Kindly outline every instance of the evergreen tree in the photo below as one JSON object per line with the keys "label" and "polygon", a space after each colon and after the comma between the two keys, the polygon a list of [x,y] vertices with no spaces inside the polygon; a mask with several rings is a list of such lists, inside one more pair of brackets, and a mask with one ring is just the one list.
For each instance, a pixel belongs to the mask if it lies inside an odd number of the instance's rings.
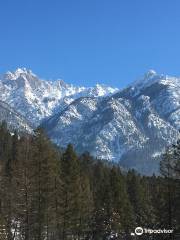
{"label": "evergreen tree", "polygon": [[12,139],[11,135],[7,129],[7,125],[4,121],[1,125],[0,130],[1,137],[0,146],[0,151],[1,173],[0,186],[1,212],[1,216],[3,224],[4,231],[7,237],[7,239],[13,239],[14,237],[14,233],[13,235],[12,229],[16,229],[17,223],[17,222],[14,205],[14,201],[13,196],[15,195],[15,191],[13,179],[13,167],[12,146]]}
{"label": "evergreen tree", "polygon": [[[9,240],[84,240],[91,239],[96,240],[117,239],[131,239],[129,234],[138,226],[146,227],[154,229],[163,228],[172,228],[180,232],[180,141],[168,148],[163,156],[161,163],[161,176],[141,176],[132,170],[125,173],[116,165],[94,159],[89,153],[85,153],[78,157],[72,145],[68,145],[62,154],[49,140],[44,133],[42,129],[38,129],[32,136],[25,134],[23,136],[16,132],[13,134],[8,131],[6,123],[0,124],[0,230],[1,238]],[[172,235],[162,237],[165,239],[172,239]],[[155,238],[161,239],[160,235]]]}
{"label": "evergreen tree", "polygon": [[127,191],[127,188],[125,178],[118,167],[113,167],[111,170],[110,180],[111,184],[111,192],[112,210],[112,214],[111,218],[112,224],[112,230],[118,233],[124,232],[128,233],[132,231],[133,221],[133,211],[129,198]]}
{"label": "evergreen tree", "polygon": [[180,162],[180,141],[177,141],[177,144],[172,145],[174,146],[168,148],[163,156],[163,158],[160,165],[161,174],[163,175],[164,179],[163,183],[164,195],[164,200],[165,198],[164,204],[168,211],[166,211],[166,218],[168,221],[166,224],[171,228],[179,230],[180,228],[180,216],[179,218],[180,212],[180,174],[179,170]]}
{"label": "evergreen tree", "polygon": [[61,200],[62,210],[61,217],[62,215],[62,239],[64,240],[68,239],[69,236],[72,236],[72,239],[78,236],[79,232],[80,223],[80,219],[81,201],[80,202],[81,196],[80,174],[80,168],[78,158],[74,150],[72,145],[68,144],[67,148],[62,157],[61,166],[62,192],[62,196]]}
{"label": "evergreen tree", "polygon": [[53,228],[55,216],[54,207],[55,182],[55,180],[57,177],[57,163],[56,154],[52,145],[45,135],[42,129],[38,129],[35,134],[32,144],[32,150],[31,173],[32,184],[31,189],[32,194],[31,209],[32,214],[33,212],[32,225],[33,225],[32,232],[34,238],[39,240],[44,238],[49,239],[53,234]]}
{"label": "evergreen tree", "polygon": [[110,177],[110,173],[108,167],[100,161],[96,161],[98,162],[94,165],[93,184],[93,189],[94,209],[94,214],[93,221],[94,219],[93,226],[93,239],[101,239],[105,238],[105,236],[109,234],[111,230],[110,221],[112,220],[110,219],[111,213],[111,199],[110,180],[109,182]]}
{"label": "evergreen tree", "polygon": [[149,193],[148,184],[146,183],[144,178],[141,178],[141,176],[137,174],[136,173],[134,170],[132,170],[128,172],[127,176],[128,192],[130,201],[132,205],[135,219],[135,222],[136,226],[140,226],[149,227],[154,223],[152,223],[154,219],[154,211],[153,213],[151,198]]}
{"label": "evergreen tree", "polygon": [[164,218],[164,224],[170,228],[168,229],[172,229],[174,227],[175,223],[174,215],[176,210],[174,204],[175,198],[174,200],[175,194],[175,189],[174,180],[175,174],[174,170],[175,164],[175,160],[173,155],[174,153],[172,148],[168,148],[164,154],[162,160],[160,164],[160,170],[163,177],[164,177],[163,184],[164,202],[163,201],[164,207],[164,209],[168,209],[167,210],[163,212]]}

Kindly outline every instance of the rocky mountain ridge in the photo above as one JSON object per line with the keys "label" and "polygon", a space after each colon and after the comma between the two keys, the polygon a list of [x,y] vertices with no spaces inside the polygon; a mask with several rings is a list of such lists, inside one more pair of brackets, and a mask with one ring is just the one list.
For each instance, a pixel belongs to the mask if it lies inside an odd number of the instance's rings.
{"label": "rocky mountain ridge", "polygon": [[40,124],[44,127],[52,141],[61,146],[65,146],[70,142],[74,144],[79,153],[88,151],[96,157],[112,161],[119,162],[124,168],[136,168],[140,173],[151,174],[158,171],[158,164],[162,153],[166,147],[174,142],[179,137],[180,121],[180,78],[157,74],[155,71],[151,70],[144,75],[141,79],[127,86],[127,88],[120,90],[102,85],[98,85],[89,88],[81,87],[77,87],[67,84],[63,80],[51,81],[41,80],[29,70],[23,69],[18,69],[14,72],[8,72],[0,78],[0,89],[1,95],[0,100],[5,102],[14,108],[28,120],[35,127]]}
{"label": "rocky mountain ridge", "polygon": [[48,81],[41,79],[37,76],[30,70],[24,68],[20,68],[13,72],[8,71],[0,77],[0,100],[6,102],[12,107],[16,109],[29,121],[36,127],[38,126],[43,119],[52,115],[53,114],[62,110],[73,101],[78,98],[84,96],[91,96],[98,97],[113,93],[118,90],[114,88],[98,84],[94,87],[77,87],[66,83],[62,80]]}
{"label": "rocky mountain ridge", "polygon": [[158,172],[160,157],[166,146],[171,144],[179,137],[180,119],[180,87],[179,85],[180,79],[157,74],[153,71],[149,71],[142,79],[133,83],[126,88],[112,95],[100,99],[91,97],[86,97],[78,99],[70,104],[65,110],[56,114],[43,123],[43,125],[47,131],[51,139],[57,144],[64,146],[71,142],[74,144],[79,152],[89,151],[95,156],[102,159],[118,162],[126,168],[132,167],[143,173],[150,174],[154,172]]}

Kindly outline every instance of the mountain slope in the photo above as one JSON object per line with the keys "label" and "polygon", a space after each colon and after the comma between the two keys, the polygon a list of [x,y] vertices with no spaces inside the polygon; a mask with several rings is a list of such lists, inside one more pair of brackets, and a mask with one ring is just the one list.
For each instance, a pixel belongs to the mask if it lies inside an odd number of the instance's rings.
{"label": "mountain slope", "polygon": [[31,70],[24,69],[18,69],[14,72],[8,72],[0,77],[0,100],[6,102],[12,107],[16,109],[27,119],[34,125],[34,127],[38,126],[43,119],[52,115],[53,114],[62,110],[73,101],[78,98],[84,96],[92,96],[96,97],[103,96],[114,93],[117,89],[97,84],[95,87],[91,87],[87,88],[83,87],[76,87],[72,85],[66,84],[63,80],[51,81],[47,81],[39,79]]}
{"label": "mountain slope", "polygon": [[102,98],[80,98],[73,102],[65,109],[44,122],[43,124],[52,140],[59,145],[65,146],[70,142],[74,144],[79,152],[89,150],[95,157],[116,161],[125,167],[134,167],[139,171],[148,174],[158,171],[158,161],[163,149],[177,139],[180,126],[180,90],[179,79],[156,74],[154,71],[150,71],[140,80],[134,83],[127,88],[113,95]]}
{"label": "mountain slope", "polygon": [[39,79],[32,71],[24,69],[18,69],[14,72],[8,72],[0,77],[0,121],[5,120],[9,123],[12,128],[27,128],[31,130],[27,121],[35,128],[40,124],[45,128],[52,141],[61,146],[65,146],[70,142],[74,144],[78,152],[88,151],[96,157],[112,161],[120,162],[120,164],[126,168],[134,168],[143,173],[147,174],[151,174],[158,171],[158,164],[162,153],[165,147],[173,143],[179,137],[180,121],[180,79],[163,75],[159,75],[153,70],[146,73],[143,78],[131,84],[126,88],[120,91],[114,88],[98,84],[94,87],[76,87],[66,83],[61,80],[53,81],[47,81]]}
{"label": "mountain slope", "polygon": [[9,129],[13,131],[14,130],[18,130],[20,132],[27,132],[32,133],[33,131],[32,127],[30,126],[24,117],[23,117],[8,105],[5,103],[1,101],[0,102],[0,122],[1,124],[4,120],[7,124]]}

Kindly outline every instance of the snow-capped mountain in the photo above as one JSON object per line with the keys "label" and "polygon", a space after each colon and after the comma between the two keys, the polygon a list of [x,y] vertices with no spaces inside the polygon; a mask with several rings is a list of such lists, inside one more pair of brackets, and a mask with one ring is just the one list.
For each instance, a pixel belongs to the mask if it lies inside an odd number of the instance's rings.
{"label": "snow-capped mountain", "polygon": [[71,103],[62,111],[56,114],[43,123],[43,124],[52,140],[59,145],[64,146],[70,142],[74,144],[79,152],[88,151],[99,158],[111,160],[118,162],[125,167],[132,167],[143,173],[150,174],[158,171],[158,166],[159,158],[165,147],[175,141],[179,135],[178,130],[180,127],[180,79],[157,74],[151,70],[141,79],[133,83],[126,88],[112,95],[103,98],[87,97],[79,98]]}
{"label": "snow-capped mountain", "polygon": [[53,114],[62,110],[73,101],[78,98],[84,96],[91,96],[98,97],[103,96],[114,93],[117,89],[98,84],[94,87],[84,88],[86,87],[77,87],[66,83],[62,80],[51,81],[47,81],[40,79],[30,70],[24,68],[20,68],[13,72],[8,72],[0,77],[0,100],[6,102],[12,107],[18,110],[27,120],[31,122],[35,127],[38,126],[43,119],[52,115]]}
{"label": "snow-capped mountain", "polygon": [[[180,121],[180,78],[166,76],[157,74],[155,71],[151,70],[144,75],[141,79],[131,84],[122,90],[98,84],[94,87],[78,87],[68,84],[61,80],[51,81],[46,81],[38,78],[32,71],[25,69],[18,69],[14,72],[8,72],[0,77],[0,100],[9,107],[11,111],[18,112],[18,116],[23,116],[24,121],[22,125],[27,124],[26,120],[35,127],[41,124],[46,130],[52,141],[61,146],[65,146],[70,142],[74,144],[78,152],[88,151],[95,156],[102,159],[119,162],[123,166],[129,168],[134,168],[143,173],[150,174],[154,172],[158,172],[158,165],[160,157],[166,146],[174,142],[179,137]],[[7,118],[11,123],[14,121],[14,126],[22,123],[22,118],[14,120]],[[0,121],[3,116],[8,116],[0,106],[1,116]]]}

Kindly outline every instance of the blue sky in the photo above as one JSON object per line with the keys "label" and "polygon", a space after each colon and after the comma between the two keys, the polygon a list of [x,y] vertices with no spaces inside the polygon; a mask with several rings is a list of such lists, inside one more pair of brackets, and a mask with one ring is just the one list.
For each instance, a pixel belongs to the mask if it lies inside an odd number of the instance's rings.
{"label": "blue sky", "polygon": [[167,74],[180,76],[180,0],[28,0],[0,0],[0,72],[2,73],[8,70],[13,70],[19,67],[24,67],[32,69],[36,74],[43,78],[51,79],[62,78],[67,82],[79,85],[93,85],[97,82],[119,87],[123,87],[132,81],[143,75],[148,69],[154,69],[158,72]]}

